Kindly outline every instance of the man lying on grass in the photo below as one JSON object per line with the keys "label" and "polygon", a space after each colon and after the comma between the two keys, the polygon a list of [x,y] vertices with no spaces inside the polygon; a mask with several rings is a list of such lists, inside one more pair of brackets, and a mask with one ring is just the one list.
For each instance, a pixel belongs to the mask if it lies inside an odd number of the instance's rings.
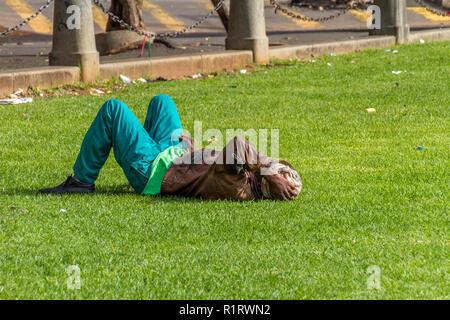
{"label": "man lying on grass", "polygon": [[161,95],[153,98],[150,103],[144,126],[139,121],[131,111],[123,102],[116,100],[109,100],[101,108],[84,138],[79,155],[73,168],[74,174],[59,186],[40,190],[41,193],[50,194],[79,193],[92,193],[95,189],[94,183],[112,148],[116,160],[123,170],[132,187],[140,194],[160,195],[175,195],[207,199],[256,200],[260,199],[291,200],[295,199],[301,191],[302,184],[299,176],[289,163],[283,161],[277,162],[267,157],[246,140],[239,137],[233,138],[221,152],[209,149],[195,150],[192,139],[182,134],[182,128],[178,112],[174,102],[169,96]]}

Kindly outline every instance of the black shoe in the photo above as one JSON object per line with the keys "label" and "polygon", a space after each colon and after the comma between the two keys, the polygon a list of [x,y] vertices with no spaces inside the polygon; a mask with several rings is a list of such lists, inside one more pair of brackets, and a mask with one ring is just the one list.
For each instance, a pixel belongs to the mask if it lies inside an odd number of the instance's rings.
{"label": "black shoe", "polygon": [[95,190],[95,184],[91,183],[86,183],[73,176],[69,176],[65,182],[58,186],[51,188],[43,189],[39,190],[40,193],[49,194],[61,194],[82,193],[93,193]]}

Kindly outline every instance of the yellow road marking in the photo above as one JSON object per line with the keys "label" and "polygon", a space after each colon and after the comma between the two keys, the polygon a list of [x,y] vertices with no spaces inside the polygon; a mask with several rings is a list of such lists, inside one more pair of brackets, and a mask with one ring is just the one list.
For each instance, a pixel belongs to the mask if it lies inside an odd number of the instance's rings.
{"label": "yellow road marking", "polygon": [[186,26],[182,21],[171,15],[167,13],[159,6],[148,1],[144,1],[143,4],[143,8],[148,11],[149,11],[152,16],[169,29],[173,31],[179,31],[183,30]]}
{"label": "yellow road marking", "polygon": [[[301,20],[291,17],[288,15],[280,11],[277,11],[277,14],[280,14],[293,22],[299,26],[303,28],[312,28],[316,29],[323,28],[323,27],[320,23],[313,21],[307,21]],[[305,18],[307,18],[308,17],[299,13],[295,13],[299,16]],[[267,0],[264,2],[272,8],[269,1]]]}
{"label": "yellow road marking", "polygon": [[197,0],[198,3],[202,5],[202,6],[208,10],[212,10],[214,9],[214,5],[213,7],[211,0]]}
{"label": "yellow road marking", "polygon": [[371,14],[366,11],[358,10],[349,10],[349,13],[359,20],[365,22],[368,20],[371,15]]}
{"label": "yellow road marking", "polygon": [[[296,24],[301,27],[312,28],[323,28],[323,27],[320,23],[313,21],[307,21],[301,20],[291,17],[288,15],[280,11],[276,12],[282,15],[290,20]],[[297,13],[297,15],[302,17],[307,18],[307,16]]]}
{"label": "yellow road marking", "polygon": [[93,14],[93,18],[95,22],[100,28],[102,31],[106,31],[107,21],[108,23],[108,18],[106,14],[100,9],[97,7],[93,5],[92,6]]}
{"label": "yellow road marking", "polygon": [[430,12],[425,8],[421,7],[408,7],[410,8],[406,8],[410,11],[421,15],[428,20],[434,22],[450,22],[450,16],[446,17],[447,16],[442,16],[436,15]]}
{"label": "yellow road marking", "polygon": [[[23,19],[27,18],[32,15],[35,11],[29,4],[24,1],[20,0],[5,0],[6,5],[10,7],[13,10]],[[31,20],[28,24],[32,28],[34,32],[45,34],[50,34],[53,32],[53,28],[52,24],[44,15],[40,14],[35,19]]]}

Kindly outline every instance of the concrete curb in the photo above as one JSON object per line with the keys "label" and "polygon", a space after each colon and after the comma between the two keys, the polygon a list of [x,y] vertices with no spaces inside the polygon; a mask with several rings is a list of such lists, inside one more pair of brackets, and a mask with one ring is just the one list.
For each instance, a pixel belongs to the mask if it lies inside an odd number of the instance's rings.
{"label": "concrete curb", "polygon": [[[162,78],[167,79],[174,79],[189,76],[200,73],[205,73],[227,71],[231,71],[237,68],[252,64],[253,58],[252,51],[242,51],[230,51],[197,55],[189,55],[166,57],[157,57],[150,60],[135,59],[117,62],[107,63],[100,65],[100,78],[104,79],[108,79],[122,75],[135,79],[144,76],[151,76],[152,79]],[[44,88],[74,83],[80,80],[80,72],[78,67],[46,67],[42,68],[22,69],[3,73],[0,73],[0,95],[7,95],[21,88],[26,89],[30,86]]]}
{"label": "concrete curb", "polygon": [[[196,55],[189,55],[166,57],[158,57],[147,60],[138,59],[100,64],[100,76],[103,80],[122,75],[135,79],[144,76],[149,76],[153,79],[161,78],[172,79],[189,76],[199,73],[205,73],[229,71],[252,64],[253,58],[252,51],[225,51],[225,52]],[[7,95],[21,88],[26,89],[30,86],[44,88],[74,83],[80,80],[80,71],[78,67],[45,67],[41,68],[23,69],[0,73],[0,95]],[[284,60],[297,57],[304,59],[329,53],[340,54],[369,49],[376,49],[394,46],[396,42],[394,36],[373,36],[366,39],[339,41],[319,44],[279,47],[270,49],[270,58]],[[418,42],[422,39],[429,42],[434,41],[450,40],[450,28],[410,33],[408,43]]]}
{"label": "concrete curb", "polygon": [[72,83],[80,80],[80,72],[78,67],[43,67],[39,68],[22,69],[7,73],[0,73],[0,95],[6,95],[16,91],[20,88],[26,89],[30,86],[42,88],[47,88]]}
{"label": "concrete curb", "polygon": [[411,33],[408,40],[408,43],[413,43],[421,41],[419,40],[424,40],[430,42],[435,41],[439,41],[450,40],[450,28],[449,28],[444,29],[427,31],[423,31]]}
{"label": "concrete curb", "polygon": [[[286,60],[292,58],[306,59],[312,56],[317,56],[329,53],[338,54],[342,54],[357,51],[371,49],[379,49],[393,46],[396,44],[396,40],[394,36],[373,36],[367,39],[363,39],[342,41],[331,42],[319,44],[294,46],[286,46],[270,49],[270,58],[275,59]],[[408,39],[408,43],[415,43],[423,40],[431,42],[434,41],[439,41],[450,40],[450,28],[446,28],[446,29],[422,31],[411,33]]]}
{"label": "concrete curb", "polygon": [[313,56],[317,56],[327,54],[327,53],[340,54],[362,50],[383,48],[393,46],[395,45],[396,41],[395,36],[376,36],[366,39],[331,42],[320,44],[293,46],[281,47],[270,49],[270,59],[279,59],[284,60],[297,57],[301,59],[305,59]]}
{"label": "concrete curb", "polygon": [[119,77],[121,74],[134,79],[144,76],[151,76],[152,79],[162,78],[167,79],[174,79],[187,76],[191,76],[195,74],[226,71],[231,71],[236,68],[245,66],[251,64],[253,60],[252,51],[227,51],[222,53],[216,53],[197,55],[189,55],[166,57],[157,57],[150,60],[129,60],[117,63],[117,62],[108,63],[100,65],[100,77],[103,79],[108,79],[112,77]]}

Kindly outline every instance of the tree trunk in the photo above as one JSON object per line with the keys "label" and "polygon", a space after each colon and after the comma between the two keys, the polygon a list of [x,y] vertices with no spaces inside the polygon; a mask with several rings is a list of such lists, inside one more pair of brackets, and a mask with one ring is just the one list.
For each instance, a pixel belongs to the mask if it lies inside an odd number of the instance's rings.
{"label": "tree trunk", "polygon": [[[109,10],[117,16],[122,19],[128,24],[140,30],[144,30],[145,26],[142,14],[143,0],[112,0],[110,9]],[[124,29],[120,24],[114,21],[109,17],[107,25],[106,31],[120,30]]]}
{"label": "tree trunk", "polygon": [[[226,31],[227,33],[229,30],[229,8],[225,5],[227,4],[223,4],[221,8],[217,12]],[[220,1],[221,0],[211,0],[212,3],[214,7],[218,5]]]}
{"label": "tree trunk", "polygon": [[[142,45],[144,37],[139,35],[133,31],[129,31],[128,29],[123,27],[118,23],[114,21],[109,16],[105,33],[100,33],[96,35],[96,44],[98,52],[102,55],[111,54],[138,48]],[[110,10],[115,15],[124,20],[124,22],[139,30],[146,30],[142,14],[143,0],[112,0]]]}

